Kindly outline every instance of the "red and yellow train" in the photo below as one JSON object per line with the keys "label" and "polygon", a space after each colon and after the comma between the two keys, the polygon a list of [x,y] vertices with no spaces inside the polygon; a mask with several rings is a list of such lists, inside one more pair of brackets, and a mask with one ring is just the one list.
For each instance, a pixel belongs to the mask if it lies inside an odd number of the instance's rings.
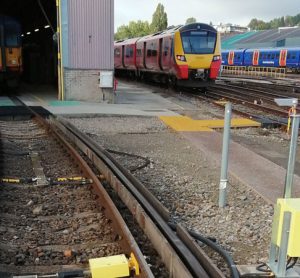
{"label": "red and yellow train", "polygon": [[140,38],[129,39],[115,42],[114,49],[114,63],[116,75],[123,73],[143,79],[152,79],[167,83],[169,82],[178,86],[199,88],[209,86],[217,78],[221,64],[221,58],[220,35],[214,28],[206,24],[200,23],[194,23],[184,26],[180,26]]}
{"label": "red and yellow train", "polygon": [[8,16],[0,15],[0,81],[1,85],[5,84],[10,87],[14,87],[18,86],[19,80],[23,69],[22,64],[22,54],[21,31],[21,26],[18,21]]}

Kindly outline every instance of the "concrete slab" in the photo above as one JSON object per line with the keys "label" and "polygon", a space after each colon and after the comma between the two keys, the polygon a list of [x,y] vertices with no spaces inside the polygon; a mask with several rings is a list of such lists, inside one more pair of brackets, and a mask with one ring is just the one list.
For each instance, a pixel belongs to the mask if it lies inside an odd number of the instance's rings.
{"label": "concrete slab", "polygon": [[157,94],[155,94],[149,89],[142,88],[138,85],[119,82],[119,85],[115,95],[115,104],[99,103],[95,102],[69,101],[64,101],[60,102],[56,100],[57,96],[56,92],[49,93],[49,91],[44,92],[44,90],[38,91],[24,91],[20,97],[21,100],[28,105],[33,106],[41,106],[48,110],[52,113],[58,115],[70,115],[74,116],[79,115],[81,116],[86,115],[117,115],[150,116],[174,116],[179,115],[171,110],[180,110],[183,108],[178,105]]}
{"label": "concrete slab", "polygon": [[[266,200],[271,203],[276,203],[277,198],[281,198],[283,195],[286,171],[285,169],[244,147],[232,141],[231,140],[230,147],[229,170],[232,177],[238,180],[244,184],[252,188]],[[207,157],[214,161],[218,165],[220,165],[222,149],[222,134],[215,132],[180,132],[181,135],[188,140],[202,152],[207,154]],[[295,174],[294,178],[293,197],[300,197],[300,177]]]}

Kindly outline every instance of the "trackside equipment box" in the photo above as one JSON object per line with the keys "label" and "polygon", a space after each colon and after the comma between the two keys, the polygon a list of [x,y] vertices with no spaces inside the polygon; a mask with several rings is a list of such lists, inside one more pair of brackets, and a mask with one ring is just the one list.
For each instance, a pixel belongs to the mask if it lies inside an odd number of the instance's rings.
{"label": "trackside equipment box", "polygon": [[129,264],[128,266],[128,261],[125,255],[118,255],[114,256],[99,258],[91,259],[89,260],[91,275],[92,273],[92,278],[104,278],[123,277],[127,277],[130,275]]}
{"label": "trackside equipment box", "polygon": [[280,246],[282,230],[283,222],[284,212],[291,212],[291,218],[289,238],[287,255],[290,257],[300,257],[300,199],[294,198],[289,199],[278,199],[275,207],[274,216],[274,220],[272,230],[272,243],[277,246]]}

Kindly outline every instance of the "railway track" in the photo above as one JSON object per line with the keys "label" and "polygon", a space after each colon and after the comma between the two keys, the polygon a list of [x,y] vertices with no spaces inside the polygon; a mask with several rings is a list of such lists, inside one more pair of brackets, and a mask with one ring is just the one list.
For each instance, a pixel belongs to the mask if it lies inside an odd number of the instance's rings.
{"label": "railway track", "polygon": [[2,275],[16,274],[65,272],[67,268],[81,273],[87,267],[89,259],[120,254],[134,252],[139,261],[144,274],[151,273],[136,243],[117,210],[101,185],[84,160],[77,155],[75,151],[62,137],[58,137],[58,133],[50,132],[44,122],[41,128],[42,119],[34,119],[22,121],[1,121],[1,166],[0,211],[1,215],[0,228],[1,243],[0,248],[0,267]]}
{"label": "railway track", "polygon": [[262,87],[256,88],[238,85],[226,84],[219,84],[209,88],[204,95],[189,90],[188,94],[192,94],[195,98],[208,101],[218,106],[223,106],[225,101],[230,101],[233,105],[233,111],[237,114],[250,118],[256,119],[263,122],[272,123],[284,126],[287,125],[288,112],[289,108],[278,107],[273,100],[276,98],[299,98],[298,94],[294,92],[294,90],[281,91],[274,88]]}
{"label": "railway track", "polygon": [[[145,187],[114,159],[110,153],[103,149],[65,120],[51,116],[45,120],[31,110],[32,115],[30,119],[14,121],[0,121],[1,147],[0,229],[0,276],[7,277],[14,275],[60,273],[75,271],[76,275],[67,277],[89,277],[90,273],[88,265],[89,259],[121,254],[125,254],[130,262],[132,252],[138,263],[140,272],[139,277],[154,277],[153,273],[144,257],[144,253],[135,242],[140,240],[133,237],[131,231],[135,229],[127,226],[109,195],[112,190],[122,203],[133,216],[140,229],[150,240],[152,249],[156,250],[166,268],[166,274],[159,277],[225,277],[202,250],[188,231],[180,225],[170,224],[171,220],[169,213]],[[137,266],[131,266],[132,275],[136,276]],[[233,276],[238,274],[233,266]]]}

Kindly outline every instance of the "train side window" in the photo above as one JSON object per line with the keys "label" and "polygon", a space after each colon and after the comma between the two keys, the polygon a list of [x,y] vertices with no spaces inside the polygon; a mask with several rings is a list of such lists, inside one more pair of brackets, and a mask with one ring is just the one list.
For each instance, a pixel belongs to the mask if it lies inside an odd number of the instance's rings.
{"label": "train side window", "polygon": [[126,58],[128,58],[133,57],[133,47],[126,47]]}
{"label": "train side window", "polygon": [[152,54],[151,52],[152,55],[150,55],[154,57],[157,56],[157,50],[152,50]]}
{"label": "train side window", "polygon": [[140,57],[142,56],[142,49],[137,49],[137,56]]}
{"label": "train side window", "polygon": [[148,49],[147,52],[147,57],[151,57],[151,49]]}
{"label": "train side window", "polygon": [[166,41],[164,43],[164,50],[163,54],[164,56],[168,56],[169,50],[169,43],[170,42]]}
{"label": "train side window", "polygon": [[296,59],[296,55],[297,54],[293,53],[291,59],[295,60]]}
{"label": "train side window", "polygon": [[170,53],[171,57],[173,57],[175,61],[175,58],[173,54],[174,54],[173,51],[174,53],[174,48],[173,37],[171,40],[171,46]]}
{"label": "train side window", "polygon": [[117,47],[114,51],[114,56],[116,57],[120,57],[120,49],[118,48]]}
{"label": "train side window", "polygon": [[268,54],[267,57],[269,60],[271,58],[271,54]]}
{"label": "train side window", "polygon": [[277,52],[276,57],[277,60],[279,58],[279,54]]}
{"label": "train side window", "polygon": [[287,59],[290,59],[291,58],[291,54],[289,52],[287,55]]}
{"label": "train side window", "polygon": [[272,54],[271,56],[271,60],[272,58],[274,61],[275,55],[276,54]]}
{"label": "train side window", "polygon": [[259,55],[259,59],[262,59],[263,58],[263,54],[261,52]]}

